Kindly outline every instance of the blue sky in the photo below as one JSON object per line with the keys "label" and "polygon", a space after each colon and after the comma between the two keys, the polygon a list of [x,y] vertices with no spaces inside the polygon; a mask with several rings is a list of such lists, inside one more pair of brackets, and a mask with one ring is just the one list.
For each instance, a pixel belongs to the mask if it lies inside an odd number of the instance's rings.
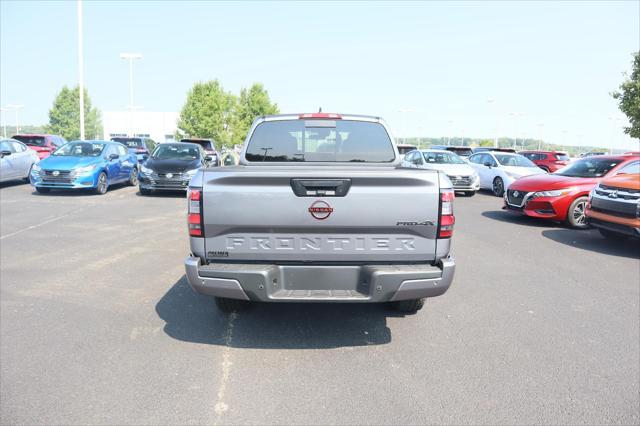
{"label": "blue sky", "polygon": [[[119,52],[140,52],[145,57],[135,64],[135,103],[150,111],[179,111],[193,82],[218,78],[227,90],[236,92],[254,82],[262,82],[283,112],[322,110],[382,115],[398,135],[492,137],[498,128],[499,135],[538,137],[558,143],[638,148],[638,143],[624,136],[618,128],[627,122],[608,93],[617,88],[625,71],[630,71],[632,52],[640,50],[640,2],[455,2],[287,3],[265,2],[84,2],[85,56],[85,84],[95,105],[102,110],[123,110],[128,102],[128,66],[119,56]],[[76,1],[23,2],[4,0],[0,1],[0,105],[24,104],[21,123],[47,123],[47,114],[56,93],[64,85],[77,84],[77,30]],[[13,112],[4,117],[13,124]],[[514,119],[513,112],[524,114]]]}

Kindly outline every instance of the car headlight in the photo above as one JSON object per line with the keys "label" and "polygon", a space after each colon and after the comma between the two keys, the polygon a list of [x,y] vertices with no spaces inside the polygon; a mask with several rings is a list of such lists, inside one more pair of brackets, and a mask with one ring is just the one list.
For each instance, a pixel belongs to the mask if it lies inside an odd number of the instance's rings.
{"label": "car headlight", "polygon": [[41,166],[39,164],[35,163],[34,163],[32,167],[32,171],[37,172],[39,172],[41,170]]}
{"label": "car headlight", "polygon": [[191,169],[193,170],[189,170],[185,172],[187,175],[192,177],[193,176],[197,173],[199,169]]}
{"label": "car headlight", "polygon": [[89,165],[91,166],[80,167],[76,169],[76,173],[78,174],[82,174],[92,172],[96,167],[96,165]]}
{"label": "car headlight", "polygon": [[472,181],[475,181],[479,179],[479,177],[478,173],[474,171],[471,176]]}
{"label": "car headlight", "polygon": [[145,165],[141,165],[140,167],[140,171],[145,174],[149,174],[153,173],[153,170],[149,168],[144,166]]}
{"label": "car headlight", "polygon": [[569,194],[570,193],[575,189],[573,188],[567,188],[565,189],[558,190],[542,191],[536,192],[532,195],[535,197],[556,197]]}

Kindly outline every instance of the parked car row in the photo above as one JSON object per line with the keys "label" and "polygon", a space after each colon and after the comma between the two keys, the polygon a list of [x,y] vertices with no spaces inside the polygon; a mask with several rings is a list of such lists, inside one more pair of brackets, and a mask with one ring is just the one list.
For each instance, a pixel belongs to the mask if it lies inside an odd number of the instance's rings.
{"label": "parked car row", "polygon": [[[504,196],[504,209],[536,218],[563,222],[574,228],[586,228],[590,223],[597,224],[599,220],[609,220],[613,216],[622,217],[622,220],[613,220],[617,225],[634,227],[640,214],[638,203],[640,196],[640,156],[633,153],[615,156],[597,156],[585,157],[575,161],[553,173],[524,177],[515,181],[508,186]],[[591,210],[592,219],[589,219],[588,207],[590,195],[595,202]],[[611,179],[612,184],[601,184],[602,179]],[[640,226],[631,233],[640,235]],[[614,232],[617,226],[606,228]]]}
{"label": "parked car row", "polygon": [[571,162],[565,152],[547,151],[525,151],[518,154],[501,150],[483,149],[473,154],[465,161],[451,150],[438,149],[416,150],[405,154],[403,166],[409,168],[435,169],[445,172],[451,181],[455,191],[472,195],[479,189],[487,189],[504,199],[504,209],[535,218],[562,222],[576,229],[586,228],[590,225],[599,228],[602,234],[608,237],[635,236],[640,237],[640,153],[632,152],[616,156],[602,155],[587,156]]}

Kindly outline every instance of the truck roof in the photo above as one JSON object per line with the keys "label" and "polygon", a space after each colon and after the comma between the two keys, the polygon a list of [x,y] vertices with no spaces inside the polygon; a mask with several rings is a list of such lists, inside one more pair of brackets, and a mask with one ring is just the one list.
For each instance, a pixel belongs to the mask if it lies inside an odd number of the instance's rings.
{"label": "truck roof", "polygon": [[282,114],[266,115],[259,117],[265,121],[291,120],[308,119],[338,119],[362,121],[380,121],[383,119],[378,116],[363,115],[355,114],[348,114],[316,112],[317,113],[292,113]]}

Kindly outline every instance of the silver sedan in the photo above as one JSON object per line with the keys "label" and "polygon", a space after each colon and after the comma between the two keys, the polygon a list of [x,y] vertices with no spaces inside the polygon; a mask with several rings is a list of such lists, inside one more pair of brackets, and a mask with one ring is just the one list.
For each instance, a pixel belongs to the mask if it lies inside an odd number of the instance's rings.
{"label": "silver sedan", "polygon": [[38,155],[34,150],[30,149],[23,143],[13,139],[0,139],[0,182],[22,179],[28,182],[31,168],[35,163],[39,162]]}

